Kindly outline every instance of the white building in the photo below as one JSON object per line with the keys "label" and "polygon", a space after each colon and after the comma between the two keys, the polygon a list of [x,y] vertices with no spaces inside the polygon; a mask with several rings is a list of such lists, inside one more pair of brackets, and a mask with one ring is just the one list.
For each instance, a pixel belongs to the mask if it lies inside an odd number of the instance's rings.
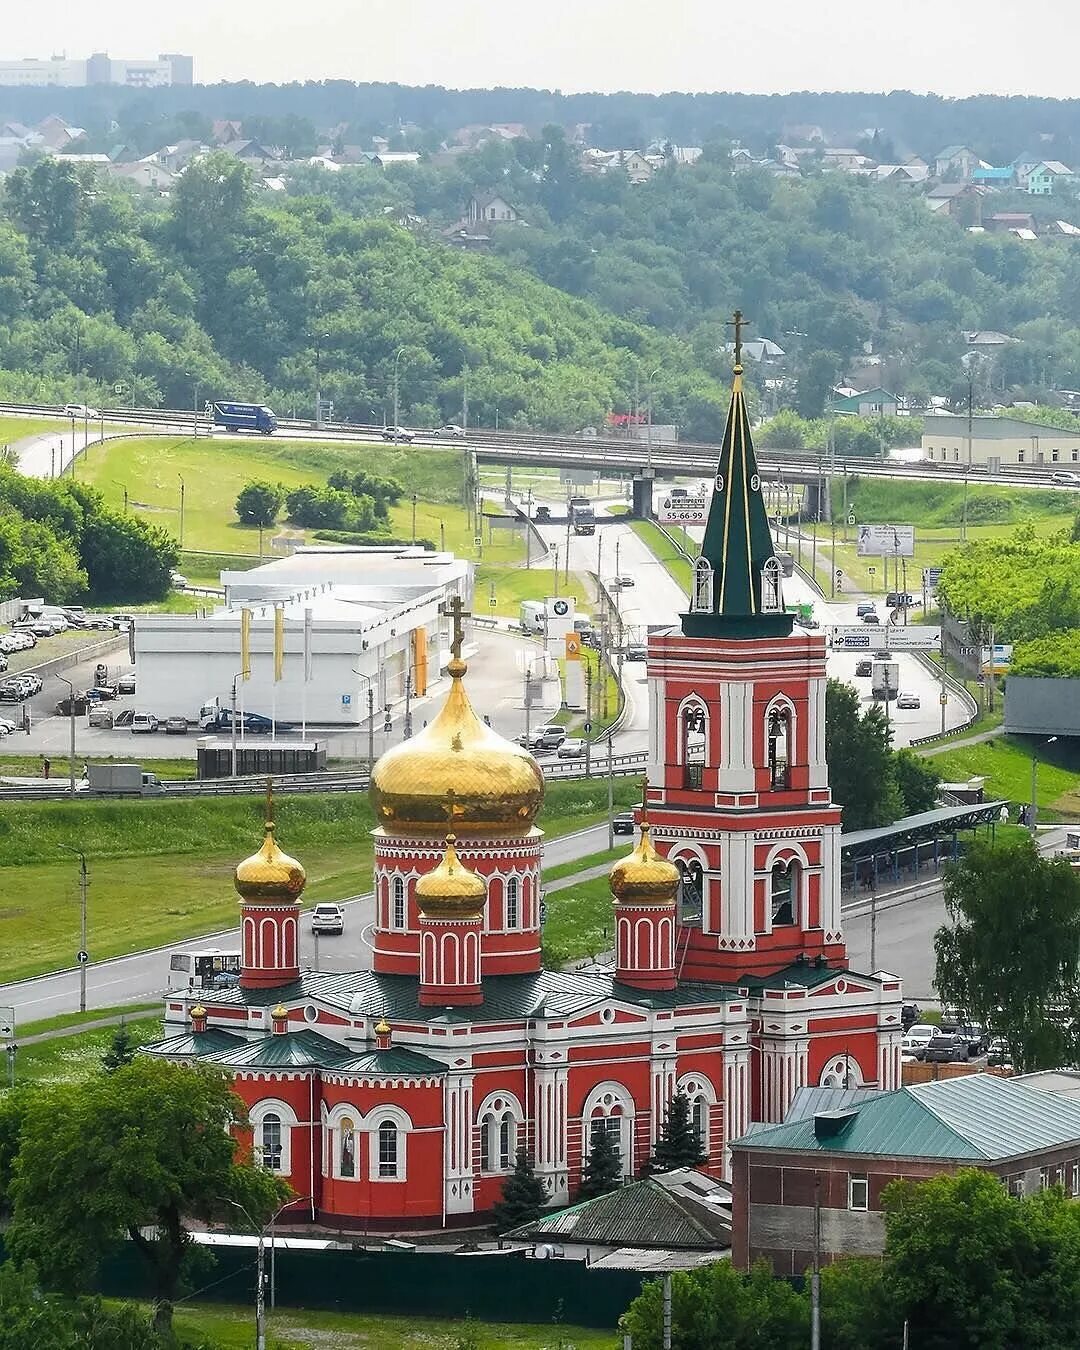
{"label": "white building", "polygon": [[[222,573],[226,604],[208,616],[154,614],[139,618],[136,628],[136,662],[141,704],[162,717],[179,714],[193,720],[205,703],[230,704],[233,680],[241,669],[242,609],[250,609],[250,680],[237,682],[244,709],[291,723],[356,726],[367,720],[369,704],[377,711],[404,700],[407,680],[412,696],[423,696],[449,659],[446,607],[455,594],[470,604],[473,565],[450,554],[409,547],[395,549],[307,548],[249,571]],[[284,657],[281,681],[274,682],[275,606],[284,611]]]}
{"label": "white building", "polygon": [[180,54],[161,54],[157,58],[135,59],[114,59],[103,53],[96,53],[87,59],[69,59],[57,56],[47,59],[0,60],[0,86],[33,87],[82,87],[95,84],[120,85],[133,88],[150,88],[193,84],[193,57]]}

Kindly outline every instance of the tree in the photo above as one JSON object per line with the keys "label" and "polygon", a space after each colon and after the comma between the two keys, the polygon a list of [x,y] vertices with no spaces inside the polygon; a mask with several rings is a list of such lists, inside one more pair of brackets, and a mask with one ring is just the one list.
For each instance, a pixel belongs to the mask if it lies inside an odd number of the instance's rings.
{"label": "tree", "polygon": [[[801,1350],[809,1343],[809,1303],[805,1294],[797,1293],[789,1282],[775,1278],[769,1265],[759,1260],[747,1276],[733,1269],[729,1261],[718,1261],[693,1272],[676,1272],[672,1277],[672,1345],[679,1350],[790,1350]],[[661,1350],[663,1343],[663,1282],[655,1279],[646,1285],[620,1320],[620,1329],[632,1335],[634,1350]]]}
{"label": "tree", "polygon": [[286,497],[286,491],[283,485],[256,480],[249,480],[243,486],[236,499],[235,512],[243,524],[267,528],[275,523]]}
{"label": "tree", "polygon": [[822,1343],[836,1350],[900,1350],[902,1318],[897,1320],[884,1287],[882,1262],[876,1258],[843,1258],[828,1265],[821,1271]]}
{"label": "tree", "polygon": [[847,831],[890,824],[904,814],[904,803],[899,790],[889,745],[890,735],[883,711],[876,703],[862,714],[858,693],[846,683],[829,679],[826,691],[826,756],[833,799],[841,804],[843,829]]}
{"label": "tree", "polygon": [[114,1034],[109,1047],[102,1057],[102,1065],[105,1070],[110,1072],[129,1064],[134,1060],[138,1044],[126,1022],[122,1021]]}
{"label": "tree", "polygon": [[928,760],[906,746],[893,754],[893,766],[905,816],[933,809],[937,803],[937,795],[941,776]]}
{"label": "tree", "polygon": [[81,542],[81,551],[88,578],[91,597],[103,600],[121,596],[128,601],[158,599],[169,593],[171,585],[171,573],[178,563],[179,553],[176,541],[161,528],[128,514],[103,509],[87,520]]}
{"label": "tree", "polygon": [[661,1132],[650,1162],[652,1170],[667,1171],[677,1168],[699,1166],[707,1162],[707,1155],[703,1142],[693,1124],[691,1105],[685,1093],[680,1091],[673,1096],[670,1102],[661,1127]]}
{"label": "tree", "polygon": [[841,363],[835,354],[827,351],[815,351],[808,358],[799,379],[796,401],[796,410],[804,419],[822,418]]}
{"label": "tree", "polygon": [[886,1188],[884,1287],[897,1319],[908,1321],[910,1343],[931,1350],[1022,1350],[1029,1346],[1052,1347],[1074,1344],[1080,1297],[1080,1210],[1057,1189],[1019,1199],[1010,1196],[996,1177],[972,1168],[921,1183],[898,1181]]}
{"label": "tree", "polygon": [[497,1232],[501,1233],[538,1219],[548,1198],[543,1183],[536,1177],[532,1159],[523,1145],[517,1150],[513,1172],[505,1179],[501,1198],[493,1208],[494,1224]]}
{"label": "tree", "polygon": [[290,1193],[287,1185],[273,1174],[237,1158],[238,1141],[230,1130],[245,1114],[224,1073],[200,1066],[187,1067],[140,1057],[132,1063],[84,1083],[62,1085],[35,1093],[25,1111],[11,1186],[14,1214],[4,1242],[15,1259],[34,1261],[47,1284],[71,1293],[87,1286],[107,1252],[127,1238],[151,1268],[155,1300],[155,1324],[163,1333],[171,1330],[172,1306],[181,1282],[189,1250],[186,1219],[208,1220],[232,1213],[228,1202],[235,1198],[257,1219],[267,1219]]}
{"label": "tree", "polygon": [[1014,1065],[1022,1072],[1076,1062],[1080,1045],[1080,877],[1065,858],[1044,859],[1028,837],[1004,845],[974,840],[957,861],[948,865],[944,873],[944,900],[949,922],[935,934],[936,969],[935,983],[943,1001],[966,1012],[1007,1042]]}
{"label": "tree", "polygon": [[582,1200],[594,1198],[617,1189],[623,1182],[623,1162],[620,1149],[612,1132],[606,1128],[603,1121],[594,1120],[591,1126],[588,1155],[584,1166],[579,1196]]}

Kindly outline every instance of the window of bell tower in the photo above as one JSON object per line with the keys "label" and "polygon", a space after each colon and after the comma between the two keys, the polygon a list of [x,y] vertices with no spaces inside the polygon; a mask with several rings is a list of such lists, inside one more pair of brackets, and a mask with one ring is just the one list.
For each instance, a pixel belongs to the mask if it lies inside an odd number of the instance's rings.
{"label": "window of bell tower", "polygon": [[771,709],[768,715],[767,737],[768,745],[768,764],[770,775],[770,784],[773,789],[787,789],[790,785],[790,761],[789,749],[791,726],[791,714],[787,707]]}
{"label": "window of bell tower", "polygon": [[691,704],[682,711],[682,760],[684,772],[684,786],[692,790],[701,789],[703,782],[703,771],[706,759],[707,721],[704,708],[698,704]]}
{"label": "window of bell tower", "polygon": [[798,872],[797,865],[784,861],[779,861],[772,867],[771,878],[771,915],[773,927],[788,926],[795,924],[795,901]]}
{"label": "window of bell tower", "polygon": [[713,608],[713,569],[707,558],[699,557],[694,566],[694,590],[692,608],[696,611],[711,612]]}
{"label": "window of bell tower", "polygon": [[762,573],[762,610],[766,613],[779,613],[783,611],[783,603],[781,589],[781,567],[779,562],[775,557],[771,557],[765,562]]}

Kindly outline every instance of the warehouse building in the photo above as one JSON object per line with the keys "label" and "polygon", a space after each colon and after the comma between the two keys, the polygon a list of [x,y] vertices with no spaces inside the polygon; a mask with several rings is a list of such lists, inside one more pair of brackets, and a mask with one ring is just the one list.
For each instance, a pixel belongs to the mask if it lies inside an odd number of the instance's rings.
{"label": "warehouse building", "polygon": [[922,452],[928,463],[978,466],[992,472],[1015,466],[1072,468],[1080,465],[1080,434],[1015,417],[990,415],[977,415],[971,418],[970,450],[969,445],[969,420],[967,415],[926,414],[923,419]]}
{"label": "warehouse building", "polygon": [[[412,696],[423,696],[449,660],[446,609],[457,594],[468,607],[472,593],[472,565],[447,553],[415,548],[307,548],[249,571],[222,573],[225,604],[206,616],[157,614],[140,616],[136,629],[136,665],[141,703],[161,717],[179,715],[195,720],[204,704],[228,705],[237,678],[238,706],[285,722],[356,726],[366,721],[370,707],[377,711]],[[243,611],[250,612],[250,679],[240,680]],[[283,651],[280,679],[275,680],[275,610],[282,611]]]}

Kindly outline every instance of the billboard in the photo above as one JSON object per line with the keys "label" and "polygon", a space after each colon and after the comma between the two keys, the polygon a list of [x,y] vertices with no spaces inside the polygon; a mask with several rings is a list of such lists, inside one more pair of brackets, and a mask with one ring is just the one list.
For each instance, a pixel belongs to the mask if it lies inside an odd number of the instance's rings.
{"label": "billboard", "polygon": [[881,627],[862,625],[858,626],[836,626],[831,629],[831,645],[834,650],[843,650],[934,651],[941,649],[941,627],[931,625],[892,625]]}
{"label": "billboard", "polygon": [[887,556],[904,557],[914,557],[914,527],[910,525],[872,524],[858,525],[857,542],[857,555],[881,557]]}
{"label": "billboard", "polygon": [[1004,726],[1005,732],[1032,735],[1080,737],[1080,681],[1075,679],[1026,676],[1009,676],[1005,687]]}
{"label": "billboard", "polygon": [[656,518],[659,523],[669,523],[687,526],[702,526],[706,524],[711,497],[709,493],[679,496],[666,492],[659,496],[656,505]]}

